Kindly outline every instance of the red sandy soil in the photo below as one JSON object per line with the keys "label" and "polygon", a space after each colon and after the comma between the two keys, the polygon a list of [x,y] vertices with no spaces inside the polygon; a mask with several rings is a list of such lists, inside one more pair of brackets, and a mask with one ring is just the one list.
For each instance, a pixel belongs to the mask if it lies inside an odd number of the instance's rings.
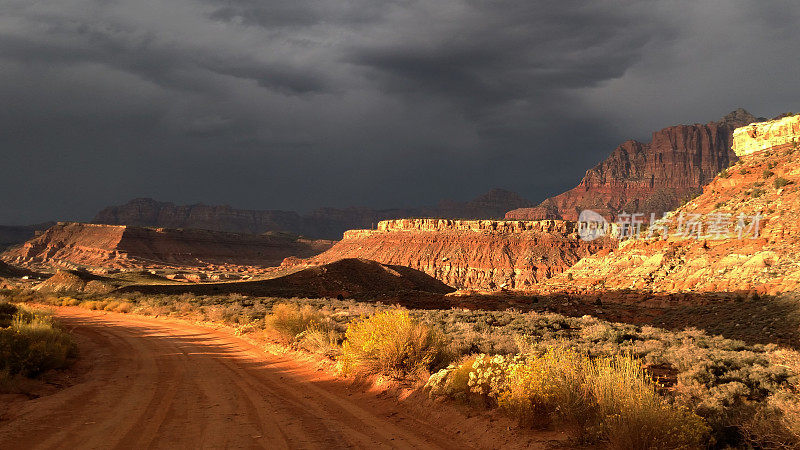
{"label": "red sandy soil", "polygon": [[469,447],[494,448],[544,448],[564,439],[560,433],[535,433],[517,431],[509,421],[489,412],[471,412],[451,404],[434,402],[418,394],[397,396],[397,392],[336,379],[331,372],[313,361],[266,353],[252,344],[229,333],[180,322],[72,308],[57,308],[57,316],[73,331],[82,355],[73,370],[81,370],[76,383],[55,393],[31,400],[14,399],[6,401],[0,423],[0,448],[257,448],[366,448],[389,447],[458,448]]}

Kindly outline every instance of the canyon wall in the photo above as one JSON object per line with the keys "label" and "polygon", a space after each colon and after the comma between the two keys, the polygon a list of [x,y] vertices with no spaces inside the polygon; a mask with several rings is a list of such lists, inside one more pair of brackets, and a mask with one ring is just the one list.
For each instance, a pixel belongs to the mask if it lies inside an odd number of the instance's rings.
{"label": "canyon wall", "polygon": [[758,120],[746,111],[739,109],[729,114],[719,121],[706,124],[672,126],[653,133],[651,141],[647,143],[630,140],[617,147],[607,159],[588,171],[577,187],[554,197],[547,199],[534,208],[525,208],[509,211],[505,219],[533,220],[548,219],[561,219],[576,220],[581,210],[591,209],[610,219],[623,210],[627,212],[659,213],[674,210],[685,198],[690,198],[701,192],[701,188],[737,158],[731,149],[733,129]]}
{"label": "canyon wall", "polygon": [[287,256],[308,257],[329,249],[332,241],[313,241],[286,235],[249,235],[200,230],[185,230],[61,222],[19,247],[1,254],[3,260],[23,265],[87,266],[109,268],[135,268],[139,267],[233,265],[269,267],[278,265]]}
{"label": "canyon wall", "polygon": [[[544,291],[596,291],[626,289],[666,292],[726,292],[737,291],[779,294],[800,291],[800,257],[796,244],[800,241],[800,221],[796,220],[800,207],[800,151],[790,143],[792,138],[800,139],[800,128],[791,128],[791,132],[782,131],[778,137],[768,138],[766,133],[750,134],[751,130],[775,130],[769,123],[745,127],[743,132],[755,142],[743,142],[745,151],[738,162],[705,186],[702,194],[677,210],[668,221],[669,233],[649,239],[634,239],[621,242],[618,248],[609,253],[589,256],[537,288]],[[681,219],[685,228],[691,218],[694,222],[690,234],[681,233]],[[798,123],[799,115],[782,123]],[[764,148],[764,141],[772,142],[775,146]],[[754,148],[767,151],[751,152]]]}
{"label": "canyon wall", "polygon": [[343,239],[326,252],[304,261],[288,260],[285,264],[325,264],[344,258],[363,258],[386,264],[405,266],[421,271],[455,288],[492,290],[503,289],[528,289],[543,280],[563,271],[582,257],[614,246],[613,241],[599,240],[587,244],[578,237],[576,223],[561,220],[529,221],[458,220],[438,219],[399,219],[379,222],[376,230],[353,230],[346,232]]}

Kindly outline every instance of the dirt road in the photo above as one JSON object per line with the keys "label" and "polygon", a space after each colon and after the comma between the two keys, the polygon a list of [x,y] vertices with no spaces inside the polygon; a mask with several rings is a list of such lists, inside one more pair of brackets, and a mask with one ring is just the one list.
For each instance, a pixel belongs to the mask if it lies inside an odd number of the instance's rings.
{"label": "dirt road", "polygon": [[388,396],[378,396],[334,379],[311,364],[265,353],[247,342],[225,332],[179,323],[119,314],[94,312],[75,308],[61,308],[56,314],[73,332],[79,342],[85,372],[77,383],[52,395],[22,402],[19,407],[8,412],[0,423],[0,448],[339,448],[343,447],[458,448],[470,447],[468,439],[458,431],[444,431]]}

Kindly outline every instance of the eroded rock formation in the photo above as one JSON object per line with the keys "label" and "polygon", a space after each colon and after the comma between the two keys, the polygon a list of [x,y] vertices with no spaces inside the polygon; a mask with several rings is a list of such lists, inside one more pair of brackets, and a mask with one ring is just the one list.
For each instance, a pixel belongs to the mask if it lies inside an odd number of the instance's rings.
{"label": "eroded rock formation", "polygon": [[285,264],[325,264],[344,258],[362,258],[389,264],[405,266],[419,270],[455,288],[496,290],[501,289],[528,289],[537,283],[564,270],[582,257],[612,245],[610,241],[600,240],[588,243],[578,237],[575,223],[562,220],[528,221],[459,220],[437,219],[400,219],[380,222],[375,230],[352,230],[345,233],[344,238],[329,250],[306,261],[289,260]]}
{"label": "eroded rock formation", "polygon": [[672,126],[653,133],[651,141],[647,143],[630,140],[617,147],[607,159],[588,171],[576,188],[546,200],[534,208],[525,208],[509,211],[505,219],[533,220],[548,219],[561,219],[576,220],[581,210],[592,209],[610,218],[620,211],[632,212],[659,213],[669,211],[680,205],[682,200],[693,197],[718,173],[737,158],[731,149],[733,129],[756,121],[755,117],[740,109],[729,114],[717,123]]}
{"label": "eroded rock formation", "polygon": [[[623,289],[669,292],[694,291],[728,292],[739,291],[775,294],[800,291],[800,254],[796,245],[800,240],[800,221],[796,220],[800,207],[800,152],[790,139],[800,137],[800,129],[795,128],[772,135],[759,131],[753,137],[751,130],[775,130],[773,123],[746,126],[743,131],[737,130],[735,136],[748,135],[753,143],[740,141],[743,152],[740,160],[706,186],[702,194],[677,210],[668,222],[670,229],[665,240],[659,237],[623,241],[617,249],[607,254],[588,256],[564,273],[553,278],[539,288],[546,291],[596,291]],[[782,120],[783,124],[798,122],[800,115]],[[688,235],[679,233],[682,219],[685,231],[690,230]],[[689,219],[700,225],[686,229]],[[764,141],[776,144],[764,150]],[[753,148],[765,151],[751,152]]]}

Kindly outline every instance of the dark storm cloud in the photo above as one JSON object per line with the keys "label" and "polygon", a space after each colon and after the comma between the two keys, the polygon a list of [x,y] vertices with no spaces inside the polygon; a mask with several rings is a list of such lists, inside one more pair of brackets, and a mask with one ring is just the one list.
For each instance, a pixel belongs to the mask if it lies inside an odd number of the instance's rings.
{"label": "dark storm cloud", "polygon": [[104,205],[143,195],[179,202],[229,203],[239,207],[301,209],[327,205],[402,206],[434,203],[445,197],[465,199],[496,186],[516,189],[535,201],[573,185],[586,169],[607,155],[619,141],[677,122],[710,121],[741,105],[764,115],[797,108],[799,99],[796,19],[800,8],[794,2],[697,1],[365,0],[112,0],[0,0],[0,149],[0,189],[7,194],[0,205],[0,223],[23,223],[55,218],[86,219]]}

